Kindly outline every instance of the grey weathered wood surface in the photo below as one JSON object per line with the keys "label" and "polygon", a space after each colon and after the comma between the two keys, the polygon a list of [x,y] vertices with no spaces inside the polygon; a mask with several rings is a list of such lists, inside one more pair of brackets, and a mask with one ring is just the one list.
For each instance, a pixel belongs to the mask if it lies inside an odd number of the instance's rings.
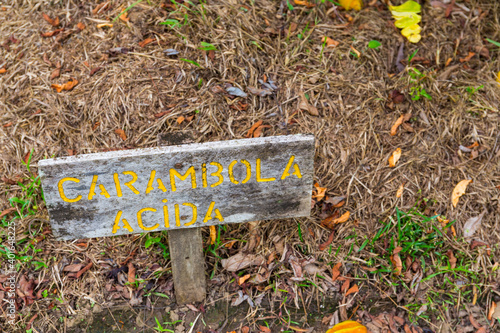
{"label": "grey weathered wood surface", "polygon": [[[201,228],[187,228],[185,229],[177,229],[168,231],[168,237],[175,294],[177,304],[181,304],[201,302],[205,299],[206,291],[205,263],[203,253],[203,243],[201,232]],[[171,133],[158,136],[159,146],[166,146],[176,144],[185,144],[193,142],[192,133],[185,131]]]}
{"label": "grey weathered wood surface", "polygon": [[[294,217],[309,216],[313,173],[314,137],[310,135],[291,135],[286,136],[258,138],[120,151],[74,156],[39,161],[40,174],[53,232],[56,237],[61,240],[109,236],[221,224]],[[189,177],[183,181],[176,177],[176,192],[172,191],[169,174],[171,169],[184,174],[192,165],[194,169],[197,187],[193,188]],[[302,177],[291,176],[281,179],[283,172],[292,154],[300,170]],[[215,208],[219,209],[224,221],[213,218],[206,222],[202,222],[211,202],[215,202]],[[96,184],[94,196],[89,201],[88,196],[92,180],[97,174],[97,183],[102,184],[110,197],[104,197]],[[156,178],[162,179],[166,192],[160,189],[155,179],[152,190],[145,195],[152,169],[156,171]],[[76,178],[80,182],[66,181],[62,185],[65,196],[70,199],[82,198],[76,202],[65,202],[60,195],[58,185],[60,180],[67,177]],[[219,186],[211,187],[219,178],[209,175],[217,171],[217,167],[208,163],[217,162],[222,165],[223,182]],[[273,177],[277,180],[266,182],[256,182],[256,159],[261,159],[261,177]],[[118,211],[122,211],[121,219],[126,219],[134,231],[129,232],[121,221],[116,232],[112,232]],[[154,230],[143,230],[137,222],[137,212],[147,207],[157,210],[142,213],[143,227],[150,228],[159,224]],[[184,226],[192,217],[192,209],[182,203],[192,203],[197,207],[198,217],[194,224]],[[135,193],[124,184],[132,179],[131,175],[124,174],[127,170],[137,173],[137,181],[131,185],[140,193]],[[228,165],[235,160],[239,161],[234,168],[234,178],[241,182],[234,184],[228,178]],[[245,179],[247,170],[240,160],[247,160],[251,166],[251,177],[244,185],[241,180]],[[169,228],[165,226],[162,212],[165,205],[169,210]],[[202,166],[206,163],[207,170],[207,187],[202,186]],[[174,204],[178,204],[181,225],[176,227]],[[115,172],[121,187],[122,196],[118,197],[114,177]],[[167,205],[161,200],[168,200]]]}

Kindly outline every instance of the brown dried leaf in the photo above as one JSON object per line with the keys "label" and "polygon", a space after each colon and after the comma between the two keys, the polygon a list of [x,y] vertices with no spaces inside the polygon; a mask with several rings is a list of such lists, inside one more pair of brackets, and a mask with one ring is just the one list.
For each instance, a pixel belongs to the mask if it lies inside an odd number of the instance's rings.
{"label": "brown dried leaf", "polygon": [[473,180],[462,180],[456,185],[452,193],[451,200],[454,207],[456,207],[458,203],[459,199],[465,192],[467,187],[472,181]]}
{"label": "brown dried leaf", "polygon": [[265,263],[265,259],[262,255],[246,254],[240,253],[237,254],[226,259],[221,259],[221,264],[223,268],[231,272],[234,272],[251,266],[262,265]]}
{"label": "brown dried leaf", "polygon": [[101,67],[96,67],[94,68],[90,71],[89,76],[92,76],[100,70],[103,68]]}
{"label": "brown dried leaf", "polygon": [[390,167],[395,167],[401,156],[401,148],[397,148],[392,154],[388,160],[389,166]]}
{"label": "brown dried leaf", "polygon": [[326,249],[333,241],[334,235],[334,231],[332,231],[329,236],[327,240],[323,243],[319,245],[319,250],[322,251]]}
{"label": "brown dried leaf", "polygon": [[402,262],[400,257],[398,253],[391,255],[390,259],[394,267],[394,274],[396,275],[400,275],[402,270]]}
{"label": "brown dried leaf", "polygon": [[255,95],[259,96],[264,97],[268,95],[271,95],[273,92],[269,90],[265,89],[261,89],[248,86],[250,87],[247,88],[249,92]]}
{"label": "brown dried leaf", "polygon": [[76,273],[80,271],[84,266],[84,264],[80,263],[76,264],[71,264],[64,267],[63,271],[65,272],[69,272]]}
{"label": "brown dried leaf", "polygon": [[128,272],[127,279],[129,284],[133,285],[135,282],[135,276],[136,270],[132,262],[129,262],[128,265]]}
{"label": "brown dried leaf", "polygon": [[62,69],[58,68],[55,68],[57,69],[54,69],[50,76],[51,81],[52,80],[60,76],[60,70]]}
{"label": "brown dried leaf", "polygon": [[324,38],[323,36],[322,42],[325,43],[326,47],[329,48],[334,48],[338,46],[341,43],[337,41],[332,39],[332,38],[325,36]]}
{"label": "brown dried leaf", "polygon": [[85,29],[86,27],[86,25],[84,23],[80,22],[78,23],[77,24],[77,28],[81,31]]}
{"label": "brown dried leaf", "polygon": [[346,197],[344,196],[338,196],[334,197],[326,197],[328,198],[323,201],[326,203],[330,203],[334,208],[338,208],[342,207],[345,203]]}
{"label": "brown dried leaf", "polygon": [[57,18],[57,15],[55,19],[51,19],[47,14],[43,13],[42,14],[43,18],[51,25],[54,27],[55,27],[59,26],[60,22],[58,16]]}
{"label": "brown dried leaf", "polygon": [[154,38],[146,38],[146,39],[138,43],[138,45],[142,48],[151,43],[157,40],[153,39]]}
{"label": "brown dried leaf", "polygon": [[320,187],[318,183],[315,183],[314,186],[316,190],[317,191],[313,192],[312,198],[316,199],[317,201],[321,201],[325,196],[325,195],[327,188],[323,187]]}
{"label": "brown dried leaf", "polygon": [[254,132],[258,127],[262,125],[263,122],[264,121],[260,120],[258,121],[254,124],[252,126],[247,133],[246,137],[249,138],[251,138],[252,137]]}
{"label": "brown dried leaf", "polygon": [[266,333],[270,333],[272,332],[268,327],[261,325],[259,325],[260,332]]}
{"label": "brown dried leaf", "polygon": [[398,90],[391,90],[390,94],[389,95],[390,100],[394,102],[395,104],[399,104],[404,102],[405,100],[405,98],[403,94]]}
{"label": "brown dried leaf", "polygon": [[342,264],[343,263],[339,262],[332,268],[332,281],[335,281],[340,275],[340,268]]}
{"label": "brown dried leaf", "polygon": [[395,136],[397,134],[397,130],[399,126],[403,123],[404,119],[404,115],[401,115],[396,121],[391,128],[390,134],[391,136]]}
{"label": "brown dried leaf", "polygon": [[78,278],[91,268],[93,264],[91,261],[89,264],[88,264],[81,270],[76,274],[76,278]]}
{"label": "brown dried leaf", "polygon": [[488,211],[484,210],[480,215],[473,217],[469,218],[464,225],[463,229],[463,233],[465,239],[466,238],[472,237],[481,225],[482,219],[485,214]]}
{"label": "brown dried leaf", "polygon": [[108,9],[110,4],[109,2],[99,3],[92,11],[92,14],[95,15]]}
{"label": "brown dried leaf", "polygon": [[0,214],[0,218],[1,218],[6,215],[12,212],[16,211],[16,208],[12,207],[7,209],[6,209],[1,212]]}
{"label": "brown dried leaf", "polygon": [[52,37],[62,32],[63,30],[64,32],[64,28],[60,28],[62,29],[57,29],[49,32],[41,33],[41,37],[47,38],[48,37]]}
{"label": "brown dried leaf", "polygon": [[451,268],[452,269],[456,268],[457,259],[454,255],[452,250],[448,250],[446,253],[446,254],[449,259],[450,264]]}
{"label": "brown dried leaf", "polygon": [[473,52],[469,52],[469,54],[464,58],[460,58],[459,60],[461,63],[466,62],[467,62],[476,54]]}
{"label": "brown dried leaf", "polygon": [[349,288],[350,284],[350,281],[347,277],[341,287],[341,293],[345,293]]}
{"label": "brown dried leaf", "polygon": [[185,117],[183,116],[179,116],[176,121],[179,125],[185,120]]}
{"label": "brown dried leaf", "polygon": [[115,131],[114,132],[119,135],[119,136],[124,142],[127,138],[127,137],[123,129],[115,129]]}
{"label": "brown dried leaf", "polygon": [[347,291],[345,295],[346,296],[353,293],[359,292],[359,288],[356,284],[354,285],[350,288]]}
{"label": "brown dried leaf", "polygon": [[319,116],[319,112],[318,112],[317,108],[309,104],[309,103],[303,92],[301,92],[300,95],[300,99],[299,106],[298,104],[299,109],[307,111],[310,114],[314,116]]}
{"label": "brown dried leaf", "polygon": [[400,198],[402,196],[404,189],[404,187],[405,183],[402,183],[397,191],[396,196],[398,198]]}
{"label": "brown dried leaf", "polygon": [[72,90],[75,86],[79,83],[77,79],[71,78],[71,80],[61,85],[57,84],[53,84],[52,83],[51,88],[57,89],[55,90],[59,93],[63,91],[63,90],[68,91]]}

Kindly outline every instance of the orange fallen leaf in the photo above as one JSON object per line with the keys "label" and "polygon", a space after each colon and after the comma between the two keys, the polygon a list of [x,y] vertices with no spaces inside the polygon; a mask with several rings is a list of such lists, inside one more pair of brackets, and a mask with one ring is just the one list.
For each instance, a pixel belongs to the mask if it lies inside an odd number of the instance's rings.
{"label": "orange fallen leaf", "polygon": [[176,121],[179,125],[180,124],[185,120],[185,117],[183,116],[179,116]]}
{"label": "orange fallen leaf", "polygon": [[253,136],[255,138],[260,137],[262,134],[263,129],[272,127],[269,125],[262,125],[260,126],[254,131]]}
{"label": "orange fallen leaf", "polygon": [[404,187],[405,183],[402,183],[397,191],[396,196],[398,198],[400,198],[402,196],[404,189]]}
{"label": "orange fallen leaf", "polygon": [[247,274],[239,278],[238,279],[238,285],[240,285],[241,286],[245,281],[249,279],[251,275],[249,274]]}
{"label": "orange fallen leaf", "polygon": [[57,84],[53,84],[52,83],[51,88],[57,89],[55,90],[59,93],[64,90],[69,91],[73,89],[79,82],[76,79],[72,78],[71,80],[61,85]]}
{"label": "orange fallen leaf", "polygon": [[341,292],[344,293],[349,289],[350,283],[350,281],[347,277],[341,287]]}
{"label": "orange fallen leaf", "polygon": [[454,255],[452,250],[448,250],[446,253],[446,254],[449,259],[450,265],[452,270],[456,268],[457,259]]}
{"label": "orange fallen leaf", "polygon": [[400,125],[404,122],[404,115],[401,115],[396,121],[391,128],[390,134],[391,136],[395,136],[397,134],[397,130]]}
{"label": "orange fallen leaf", "polygon": [[47,14],[43,13],[42,14],[43,18],[51,25],[54,27],[56,27],[60,24],[59,17],[58,19],[57,15],[55,19],[51,19]]}
{"label": "orange fallen leaf", "polygon": [[135,274],[136,270],[132,262],[129,262],[128,265],[128,274],[127,279],[129,284],[132,285],[135,283]]}
{"label": "orange fallen leaf", "polygon": [[313,3],[303,0],[294,0],[294,2],[296,5],[300,5],[305,6],[309,8],[311,8],[317,6]]}
{"label": "orange fallen leaf", "polygon": [[86,25],[84,23],[80,22],[78,24],[77,22],[77,27],[80,31],[85,29]]}
{"label": "orange fallen leaf", "polygon": [[2,67],[4,68],[0,68],[0,74],[3,74],[7,72],[6,68]]}
{"label": "orange fallen leaf", "polygon": [[127,22],[131,19],[128,16],[128,12],[126,12],[122,14],[119,17],[122,21]]}
{"label": "orange fallen leaf", "polygon": [[361,57],[361,53],[356,49],[352,46],[349,47],[352,49],[352,50],[357,56],[359,58]]}
{"label": "orange fallen leaf", "polygon": [[394,274],[396,275],[400,275],[402,270],[402,262],[398,252],[395,254],[391,255],[390,259],[394,267]]}
{"label": "orange fallen leaf", "polygon": [[445,64],[445,68],[446,67],[451,63],[452,59],[453,58],[448,58]]}
{"label": "orange fallen leaf", "polygon": [[146,39],[138,43],[141,48],[142,48],[151,43],[155,41],[155,39],[151,38],[146,38]]}
{"label": "orange fallen leaf", "polygon": [[99,3],[92,11],[92,14],[95,15],[108,9],[110,4],[109,2]]}
{"label": "orange fallen leaf", "polygon": [[492,320],[493,319],[493,315],[495,312],[497,305],[493,300],[492,303],[488,313],[488,320]]}
{"label": "orange fallen leaf", "polygon": [[112,28],[113,26],[113,24],[111,23],[101,23],[103,24],[99,24],[98,23],[97,28],[105,28],[103,27]]}
{"label": "orange fallen leaf", "polygon": [[346,296],[350,294],[355,293],[359,291],[359,288],[356,284],[354,285],[350,288],[347,291],[345,295]]}
{"label": "orange fallen leaf", "polygon": [[340,43],[337,41],[336,41],[329,37],[325,36],[324,38],[323,36],[323,43],[325,43],[326,47],[330,48],[334,48],[338,46]]}
{"label": "orange fallen leaf", "polygon": [[326,242],[320,244],[319,246],[319,250],[322,251],[326,249],[333,241],[334,235],[336,234],[332,230]]}
{"label": "orange fallen leaf", "polygon": [[458,203],[459,199],[465,193],[467,186],[473,181],[471,180],[462,180],[456,185],[452,193],[451,199],[452,201],[453,206],[456,207]]}
{"label": "orange fallen leaf", "polygon": [[389,158],[388,160],[390,168],[391,167],[395,167],[401,156],[401,148],[397,148],[392,154]]}
{"label": "orange fallen leaf", "polygon": [[320,187],[318,183],[315,183],[314,186],[316,190],[316,193],[315,193],[311,196],[318,201],[321,201],[325,196],[325,195],[327,188],[325,187]]}
{"label": "orange fallen leaf", "polygon": [[210,234],[210,240],[212,245],[215,244],[216,240],[217,234],[215,226],[211,225],[213,226],[209,226]]}
{"label": "orange fallen leaf", "polygon": [[327,226],[332,226],[336,224],[344,223],[345,222],[349,219],[350,215],[350,214],[349,210],[342,215],[340,217],[336,218],[329,217],[322,221],[322,225],[323,224]]}
{"label": "orange fallen leaf", "polygon": [[60,28],[62,29],[57,29],[49,32],[41,33],[41,37],[47,38],[48,37],[52,37],[58,34],[63,31],[64,31],[64,28]]}
{"label": "orange fallen leaf", "polygon": [[460,58],[459,60],[461,63],[469,61],[475,54],[474,52],[469,52],[469,54],[464,58]]}
{"label": "orange fallen leaf", "polygon": [[348,10],[353,9],[358,11],[362,9],[363,3],[363,1],[361,0],[338,0],[339,4],[345,9]]}
{"label": "orange fallen leaf", "polygon": [[332,268],[332,281],[335,281],[340,275],[340,268],[342,264],[343,263],[339,262]]}
{"label": "orange fallen leaf", "polygon": [[262,125],[263,121],[261,120],[259,120],[251,126],[251,127],[247,133],[246,137],[249,138],[251,138],[252,137],[254,132],[258,127]]}
{"label": "orange fallen leaf", "polygon": [[259,325],[259,327],[260,331],[265,333],[269,333],[273,332],[267,327],[262,325]]}
{"label": "orange fallen leaf", "polygon": [[125,141],[127,138],[126,134],[125,134],[124,130],[120,129],[115,129],[115,131],[114,132],[119,135],[120,138]]}

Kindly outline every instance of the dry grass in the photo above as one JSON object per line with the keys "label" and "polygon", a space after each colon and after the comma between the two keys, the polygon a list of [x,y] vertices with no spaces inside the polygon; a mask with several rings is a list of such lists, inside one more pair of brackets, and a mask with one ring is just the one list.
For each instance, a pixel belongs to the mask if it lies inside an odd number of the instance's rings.
{"label": "dry grass", "polygon": [[[0,67],[8,70],[0,76],[0,171],[6,178],[15,179],[25,172],[20,161],[34,148],[34,161],[54,156],[157,146],[157,134],[186,129],[196,130],[199,142],[243,138],[253,123],[262,120],[271,127],[264,130],[265,136],[312,132],[317,138],[315,172],[317,182],[328,189],[328,196],[345,195],[348,199],[342,211],[351,211],[351,220],[336,230],[333,244],[338,253],[318,250],[318,245],[326,240],[330,232],[320,225],[320,203],[311,218],[273,223],[261,222],[258,227],[259,241],[254,251],[267,255],[278,250],[272,240],[279,234],[291,248],[324,263],[367,261],[367,257],[353,258],[348,252],[355,239],[345,239],[351,235],[372,237],[397,207],[405,211],[421,197],[436,200],[431,211],[456,221],[455,227],[460,236],[465,220],[486,210],[482,225],[474,237],[492,245],[494,261],[498,262],[499,225],[500,145],[500,90],[494,79],[500,68],[498,48],[484,41],[485,37],[500,41],[500,4],[494,1],[469,1],[461,3],[471,11],[455,11],[447,20],[443,10],[431,7],[427,1],[424,7],[422,41],[417,45],[404,44],[405,58],[418,48],[417,56],[429,62],[411,63],[427,76],[419,83],[433,98],[410,101],[408,68],[397,74],[396,59],[402,37],[391,24],[390,14],[380,2],[358,13],[350,12],[353,22],[344,26],[345,12],[329,11],[330,6],[320,5],[310,10],[298,5],[292,13],[287,10],[286,1],[209,1],[206,5],[177,10],[161,6],[158,0],[144,1],[129,11],[129,23],[118,20],[112,28],[97,28],[97,24],[113,19],[128,2],[113,1],[110,11],[94,15],[95,1],[74,1],[60,2],[23,0],[0,8],[0,36],[3,42],[13,35],[19,42],[0,49]],[[41,331],[64,331],[57,318],[89,310],[88,301],[94,301],[104,308],[119,303],[105,287],[111,283],[106,273],[126,261],[130,254],[138,273],[147,274],[155,262],[161,265],[155,269],[166,273],[160,279],[149,277],[154,285],[170,295],[168,262],[158,256],[149,256],[143,245],[146,236],[136,236],[89,240],[84,251],[74,242],[56,242],[50,237],[36,246],[44,250],[37,257],[50,265],[37,271],[24,264],[22,272],[47,287],[56,288],[63,301],[58,312],[46,312],[54,298],[37,300],[31,307],[21,305],[22,321],[26,322],[36,313]],[[278,88],[271,96],[234,99],[216,89],[228,83],[248,92],[248,87],[261,87],[258,80],[273,79]],[[42,19],[42,12],[59,17],[67,32],[82,21],[87,28],[73,33],[60,43],[39,34],[55,29]],[[64,262],[93,262],[93,267],[80,279],[72,280],[59,271]],[[223,297],[232,277],[217,266],[214,271],[221,287],[209,294],[209,302]],[[473,181],[457,207],[453,209],[450,199],[455,184],[470,177]],[[227,226],[223,239],[252,239],[246,225]],[[411,113],[412,133],[400,127],[396,137],[389,134],[392,125],[402,113]],[[9,207],[7,199],[19,192],[19,187],[1,182],[1,210]],[[319,112],[318,117],[297,109],[303,91]],[[66,82],[75,77],[80,83],[71,91],[56,93],[50,84]],[[387,108],[389,92],[395,89],[406,95],[406,102]],[[475,142],[482,146],[476,159],[459,151],[459,145],[470,146]],[[396,168],[388,168],[387,159],[398,146],[404,152]],[[185,14],[189,23],[173,29],[158,24],[168,18],[182,20]],[[320,302],[320,293],[314,287],[304,295],[305,303]],[[213,57],[198,49],[202,40],[218,47]],[[18,238],[26,238],[30,217],[18,223]],[[323,35],[339,41],[339,47],[322,49]],[[61,62],[61,77],[49,79],[55,68],[44,61],[44,57],[54,64]],[[326,294],[337,295],[338,286],[322,283]],[[382,42],[380,50],[368,49],[367,44],[372,38]],[[478,55],[476,47],[489,49],[490,59]],[[218,260],[207,253],[210,274]],[[488,293],[495,286],[491,285],[483,291],[486,305],[492,300]],[[129,53],[114,55],[110,48],[127,48]],[[137,43],[151,37],[156,41],[142,48]],[[178,116],[196,116],[189,122],[177,123]],[[466,88],[482,86],[481,90],[470,97]],[[179,56],[166,56],[164,49],[177,49]],[[291,272],[289,267],[280,274],[283,284]],[[228,256],[235,251],[221,248],[217,255]],[[402,182],[406,187],[400,199],[395,195]],[[460,62],[469,52],[477,52],[468,62]],[[352,46],[362,54],[359,59],[350,54]],[[301,225],[303,241],[298,238],[297,223]],[[126,141],[114,132],[123,128]],[[38,217],[47,218],[47,213],[42,208]],[[485,266],[482,275],[491,272],[491,266]],[[196,61],[200,68],[179,58]],[[90,72],[98,67],[103,67],[91,77]],[[245,243],[239,241],[235,247],[241,248]]]}

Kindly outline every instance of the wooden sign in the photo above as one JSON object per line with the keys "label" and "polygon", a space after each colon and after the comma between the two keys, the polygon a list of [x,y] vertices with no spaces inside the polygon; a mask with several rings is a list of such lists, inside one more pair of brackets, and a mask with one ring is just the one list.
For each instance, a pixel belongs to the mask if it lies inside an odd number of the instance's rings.
{"label": "wooden sign", "polygon": [[166,230],[181,229],[212,225],[305,216],[309,216],[313,173],[314,139],[313,135],[291,135],[162,147],[91,154],[43,160],[39,161],[41,179],[53,233],[57,238],[63,240],[120,235]]}

